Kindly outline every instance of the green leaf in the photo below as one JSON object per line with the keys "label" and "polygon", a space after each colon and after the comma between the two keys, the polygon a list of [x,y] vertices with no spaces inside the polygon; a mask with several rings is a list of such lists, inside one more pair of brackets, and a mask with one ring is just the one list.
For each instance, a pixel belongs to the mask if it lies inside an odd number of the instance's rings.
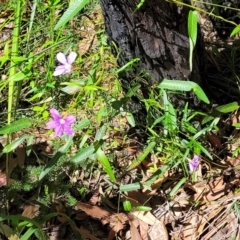
{"label": "green leaf", "polygon": [[72,162],[76,164],[79,164],[86,160],[88,158],[92,156],[95,151],[95,147],[92,145],[90,146],[88,146],[82,149],[74,156],[70,159],[70,162]]}
{"label": "green leaf", "polygon": [[71,3],[67,10],[65,11],[63,15],[58,22],[54,28],[54,30],[57,30],[65,24],[70,20],[80,11],[84,8],[87,3],[88,5],[89,0],[76,0],[72,3]]}
{"label": "green leaf", "polygon": [[30,155],[34,141],[34,136],[32,135],[30,135],[27,139],[26,152],[28,157]]}
{"label": "green leaf", "polygon": [[75,94],[81,90],[79,89],[83,88],[78,86],[74,85],[76,86],[68,86],[61,88],[61,91],[67,94],[71,95]]}
{"label": "green leaf", "polygon": [[141,189],[142,187],[141,183],[139,182],[137,182],[135,183],[123,185],[120,185],[120,189],[119,187],[120,192],[127,192]]}
{"label": "green leaf", "polygon": [[28,139],[28,135],[23,135],[23,136],[7,145],[7,146],[4,147],[3,152],[4,153],[8,153],[16,149],[20,144],[24,142],[27,137]]}
{"label": "green leaf", "polygon": [[148,211],[151,211],[153,209],[151,207],[145,206],[138,206],[135,208],[139,211],[146,211],[144,212]]}
{"label": "green leaf", "polygon": [[29,240],[31,236],[37,229],[36,227],[30,227],[24,234],[20,239],[21,240]]}
{"label": "green leaf", "polygon": [[147,156],[152,150],[156,144],[156,142],[150,142],[149,144],[137,158],[138,159],[135,159],[132,163],[127,169],[127,171],[130,171],[131,170],[140,164]]}
{"label": "green leaf", "polygon": [[197,32],[198,28],[197,30],[198,19],[198,15],[197,11],[194,11],[190,10],[188,16],[188,34],[191,39],[193,43],[193,47],[195,47],[197,38]]}
{"label": "green leaf", "polygon": [[240,123],[237,123],[232,125],[233,126],[236,128],[240,128]]}
{"label": "green leaf", "polygon": [[97,130],[95,137],[94,142],[99,141],[103,138],[106,133],[107,127],[106,123],[105,125],[104,123],[101,128]]}
{"label": "green leaf", "polygon": [[125,211],[129,211],[128,212],[132,210],[132,206],[130,201],[127,200],[123,202],[123,206]]}
{"label": "green leaf", "polygon": [[229,113],[234,111],[238,109],[239,107],[238,103],[237,102],[233,102],[228,104],[227,104],[217,107],[216,110],[222,113]]}
{"label": "green leaf", "polygon": [[193,91],[199,99],[208,104],[210,103],[209,99],[208,98],[202,89],[198,84],[197,86],[193,88]]}
{"label": "green leaf", "polygon": [[239,25],[235,27],[232,32],[231,31],[230,37],[232,37],[240,32],[240,25]]}
{"label": "green leaf", "polygon": [[133,115],[129,112],[126,113],[128,123],[132,126],[130,127],[135,127],[135,120]]}
{"label": "green leaf", "polygon": [[189,68],[192,73],[192,59],[194,47],[192,39],[189,37]]}
{"label": "green leaf", "polygon": [[100,147],[97,152],[97,156],[99,161],[103,167],[105,171],[109,176],[112,181],[115,182],[116,182],[116,179],[113,171],[109,161],[107,157],[103,151],[102,151]]}
{"label": "green leaf", "polygon": [[169,197],[173,197],[183,184],[186,182],[187,178],[185,178],[185,177],[181,179],[176,185],[177,186],[174,186],[169,195],[171,196]]}
{"label": "green leaf", "polygon": [[3,221],[7,220],[11,220],[12,222],[16,221],[14,222],[18,221],[17,222],[21,220],[22,221],[26,221],[39,228],[39,229],[43,228],[41,226],[41,224],[40,224],[36,221],[33,219],[28,218],[20,215],[4,215],[0,216],[0,222]]}
{"label": "green leaf", "polygon": [[165,165],[164,165],[154,173],[151,177],[147,179],[145,183],[144,184],[143,183],[144,187],[149,186],[151,186],[152,182],[153,183],[158,179],[164,175],[166,171],[171,167],[167,165],[167,164]]}
{"label": "green leaf", "polygon": [[25,78],[28,77],[21,71],[17,73],[10,77],[9,78],[8,80],[11,81],[21,81]]}
{"label": "green leaf", "polygon": [[52,169],[54,166],[58,161],[67,151],[71,145],[72,143],[72,138],[73,138],[72,136],[68,136],[65,145],[58,149],[58,150],[51,160],[50,160],[44,168],[39,177],[39,180],[43,179]]}
{"label": "green leaf", "polygon": [[198,98],[208,104],[210,103],[206,95],[200,86],[196,83],[191,81],[173,80],[163,79],[161,83],[158,86],[158,88],[171,90],[178,91],[183,91],[185,92],[193,90],[195,94],[196,94]]}
{"label": "green leaf", "polygon": [[194,11],[190,10],[188,16],[188,26],[189,44],[189,61],[190,71],[192,71],[192,61],[193,51],[196,44],[197,37],[197,33],[198,27],[197,29],[198,20],[198,16],[197,11]]}
{"label": "green leaf", "polygon": [[90,125],[91,123],[88,119],[84,119],[86,120],[83,120],[78,123],[74,126],[75,131],[78,131]]}
{"label": "green leaf", "polygon": [[115,72],[118,74],[123,71],[127,71],[131,69],[135,63],[139,61],[141,59],[137,58],[131,60]]}
{"label": "green leaf", "polygon": [[18,131],[23,130],[25,128],[29,128],[31,125],[31,121],[27,118],[23,118],[21,119],[16,121],[11,123],[11,124],[5,126],[0,129],[0,134],[9,134],[14,133]]}
{"label": "green leaf", "polygon": [[164,132],[166,136],[169,133],[167,132],[172,132],[176,129],[177,125],[177,121],[176,114],[175,110],[173,106],[169,101],[167,95],[165,91],[163,91],[163,95],[164,111]]}
{"label": "green leaf", "polygon": [[171,90],[176,91],[185,91],[183,92],[191,91],[197,84],[193,82],[189,81],[177,80],[173,80],[163,79],[159,85],[158,84],[158,88]]}

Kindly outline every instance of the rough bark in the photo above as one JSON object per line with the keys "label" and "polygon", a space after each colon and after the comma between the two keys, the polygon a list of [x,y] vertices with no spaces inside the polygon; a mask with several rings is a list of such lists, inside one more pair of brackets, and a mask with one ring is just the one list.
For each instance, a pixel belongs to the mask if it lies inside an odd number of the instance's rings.
{"label": "rough bark", "polygon": [[[100,0],[105,22],[106,30],[112,50],[117,57],[119,65],[122,66],[127,63],[132,59],[139,58],[139,62],[132,67],[129,71],[125,71],[120,74],[123,87],[127,90],[137,82],[141,84],[141,90],[144,97],[147,98],[150,86],[157,84],[164,78],[169,79],[188,80],[195,81],[202,86],[202,72],[204,74],[202,38],[198,37],[197,46],[194,52],[193,59],[193,72],[189,71],[189,42],[187,28],[187,18],[189,9],[163,0],[146,0],[142,7],[135,12],[139,0]],[[137,99],[132,98],[129,105],[129,110],[137,117],[140,122],[144,123],[145,112],[143,104]],[[173,97],[172,101],[178,104],[182,105],[187,101],[186,99],[179,101],[179,97]],[[199,101],[192,93],[191,96],[193,105],[198,105]]]}
{"label": "rough bark", "polygon": [[[146,0],[144,4],[139,10],[135,11],[137,5],[140,0],[101,0],[101,4],[105,21],[106,29],[112,49],[116,50],[115,44],[120,50],[119,64],[122,65],[126,63],[130,60],[136,58],[140,59],[138,67],[135,70],[135,74],[139,74],[140,70],[144,70],[151,75],[145,83],[148,87],[164,78],[171,79],[193,80],[201,85],[201,78],[200,69],[202,66],[199,60],[199,55],[201,57],[202,49],[198,48],[194,56],[193,72],[191,73],[189,69],[189,43],[187,31],[187,19],[188,9],[176,5],[163,0]],[[128,79],[126,84],[130,83]]]}

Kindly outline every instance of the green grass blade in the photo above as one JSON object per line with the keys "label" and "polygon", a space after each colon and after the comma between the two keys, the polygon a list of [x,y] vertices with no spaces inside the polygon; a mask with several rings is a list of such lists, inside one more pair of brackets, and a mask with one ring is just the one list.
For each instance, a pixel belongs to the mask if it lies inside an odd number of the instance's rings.
{"label": "green grass blade", "polygon": [[138,211],[142,211],[147,212],[145,211],[150,211],[153,209],[151,207],[145,206],[138,206],[136,208]]}
{"label": "green grass blade", "polygon": [[187,178],[185,178],[185,177],[181,179],[171,191],[169,195],[171,196],[169,197],[173,197],[183,184],[186,182]]}
{"label": "green grass blade", "polygon": [[36,12],[37,4],[38,0],[34,0],[33,2],[31,14],[29,25],[27,39],[27,47],[28,45],[28,44],[32,31],[33,24]]}
{"label": "green grass blade", "polygon": [[90,0],[75,0],[64,13],[63,15],[58,22],[54,28],[54,30],[57,30],[65,24],[71,19],[81,10],[82,10],[89,1]]}
{"label": "green grass blade", "polygon": [[86,147],[82,149],[74,156],[70,159],[70,162],[72,162],[76,164],[80,164],[86,160],[88,158],[92,156],[95,151],[95,147],[92,145],[87,147]]}
{"label": "green grass blade", "polygon": [[[10,65],[9,78],[11,78],[16,72],[16,65],[14,61],[13,62],[13,58],[18,56],[19,48],[19,42],[20,28],[22,12],[22,5],[24,1],[22,0],[18,0],[16,4],[15,12],[14,27],[12,36],[12,41],[11,58]],[[12,112],[14,95],[14,81],[9,81],[8,96],[8,124],[10,124],[12,120]]]}
{"label": "green grass blade", "polygon": [[197,86],[193,88],[193,91],[199,99],[208,104],[210,103],[209,99],[208,98],[202,89],[198,84]]}
{"label": "green grass blade", "polygon": [[38,229],[34,227],[30,227],[20,239],[21,240],[29,240],[31,236],[31,235]]}
{"label": "green grass blade", "polygon": [[197,30],[198,19],[198,15],[197,11],[194,11],[190,10],[188,16],[188,32],[189,36],[192,40],[193,44],[193,48],[194,46],[195,48],[197,37],[198,28]]}
{"label": "green grass blade", "polygon": [[233,102],[231,103],[227,103],[229,104],[222,105],[216,108],[216,110],[222,113],[230,113],[238,109],[239,107],[238,103],[237,102]]}
{"label": "green grass blade", "polygon": [[125,192],[137,190],[141,189],[143,186],[142,187],[141,183],[137,182],[135,183],[123,185],[121,185],[119,190],[121,191],[119,192]]}
{"label": "green grass blade", "polygon": [[19,145],[23,143],[28,136],[29,135],[23,135],[23,136],[7,145],[7,146],[4,147],[3,152],[4,153],[8,153],[16,149]]}
{"label": "green grass blade", "polygon": [[189,61],[190,71],[192,71],[192,61],[193,51],[196,44],[197,36],[197,32],[198,16],[197,11],[194,11],[190,10],[188,16],[188,26],[189,44]]}
{"label": "green grass blade", "polygon": [[109,161],[107,157],[104,152],[103,152],[101,148],[99,148],[97,152],[98,161],[100,162],[103,167],[105,172],[109,175],[110,179],[114,182],[116,182],[116,179],[113,171]]}
{"label": "green grass blade", "polygon": [[189,68],[191,72],[192,70],[192,59],[194,47],[193,42],[191,38],[189,38]]}
{"label": "green grass blade", "polygon": [[83,120],[79,122],[79,123],[74,126],[75,132],[80,130],[90,125],[91,124],[90,120],[86,119]]}
{"label": "green grass blade", "polygon": [[68,138],[65,144],[65,145],[60,148],[59,149],[52,159],[50,160],[44,168],[39,177],[39,180],[43,179],[52,169],[57,162],[67,151],[71,145],[72,143],[72,136],[68,136]]}
{"label": "green grass blade", "polygon": [[237,25],[232,31],[230,35],[230,37],[232,37],[240,32],[240,25]]}
{"label": "green grass blade", "polygon": [[22,118],[22,119],[16,121],[11,123],[11,124],[5,126],[0,129],[0,134],[9,134],[22,130],[26,128],[29,128],[32,124],[30,120],[31,119],[26,118]]}
{"label": "green grass blade", "polygon": [[137,158],[138,159],[135,159],[132,163],[127,169],[127,171],[129,171],[136,167],[137,166],[146,158],[148,154],[152,151],[156,144],[156,142],[150,142],[149,144]]}

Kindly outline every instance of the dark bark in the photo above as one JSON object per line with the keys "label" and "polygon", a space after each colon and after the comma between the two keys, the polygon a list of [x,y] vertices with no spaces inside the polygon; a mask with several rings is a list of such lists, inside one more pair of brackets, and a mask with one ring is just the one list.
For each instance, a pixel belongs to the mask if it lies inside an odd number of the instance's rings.
{"label": "dark bark", "polygon": [[[202,57],[202,49],[198,48],[195,52],[194,57],[194,68],[192,74],[189,70],[189,43],[187,31],[187,19],[188,9],[182,7],[172,3],[167,2],[163,0],[146,0],[143,6],[134,13],[139,0],[101,0],[101,4],[105,21],[106,29],[112,49],[116,51],[113,41],[120,50],[119,64],[122,65],[134,58],[140,58],[139,66],[135,70],[135,74],[139,74],[140,71],[143,70],[150,74],[151,77],[147,78],[147,87],[159,82],[162,78],[185,80],[193,80],[201,85],[201,78],[200,69],[202,66],[199,60],[199,56]],[[127,76],[127,85],[129,82],[129,76]],[[198,42],[199,46],[202,43]]]}
{"label": "dark bark", "polygon": [[[113,53],[117,56],[119,65],[122,66],[132,59],[138,58],[141,60],[129,71],[122,72],[120,75],[123,87],[127,90],[138,81],[141,85],[142,94],[146,99],[148,96],[148,88],[154,84],[158,84],[163,79],[192,80],[202,85],[202,74],[204,71],[203,61],[204,57],[201,37],[198,38],[197,46],[194,52],[193,59],[193,72],[189,71],[189,42],[187,28],[187,18],[189,9],[177,5],[163,0],[146,0],[143,6],[135,12],[139,0],[100,0],[105,22],[106,30]],[[142,103],[136,99],[132,98],[129,105],[130,111],[138,117],[140,122],[144,123],[144,107]],[[186,99],[179,101],[179,97],[173,97],[172,101],[183,104],[186,102]],[[199,104],[199,100],[192,94],[193,98],[193,105]]]}

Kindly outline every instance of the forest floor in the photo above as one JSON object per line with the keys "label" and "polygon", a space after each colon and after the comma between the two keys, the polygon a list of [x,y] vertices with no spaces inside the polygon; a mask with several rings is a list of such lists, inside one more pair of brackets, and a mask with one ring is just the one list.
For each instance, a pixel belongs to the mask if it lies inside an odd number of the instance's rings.
{"label": "forest floor", "polygon": [[[0,4],[0,87],[1,91],[0,138],[1,147],[0,170],[0,239],[22,240],[26,239],[72,240],[76,239],[107,240],[117,239],[126,240],[209,239],[240,239],[239,221],[240,217],[240,170],[239,113],[238,101],[225,102],[224,105],[212,104],[206,110],[189,108],[188,103],[181,109],[175,109],[168,97],[168,91],[155,87],[151,88],[149,99],[142,99],[139,85],[134,86],[129,92],[123,92],[118,75],[119,71],[128,71],[133,63],[121,68],[117,66],[117,59],[111,53],[104,30],[104,22],[98,2],[92,1],[72,19],[57,30],[55,25],[68,7],[67,1],[23,1],[21,6],[10,0]],[[127,102],[133,95],[145,104],[147,111],[147,125],[136,122],[132,114],[127,109]],[[16,19],[20,20],[20,32],[16,27]],[[220,54],[215,56],[214,63],[221,58]],[[18,17],[22,11],[22,19]]]}

